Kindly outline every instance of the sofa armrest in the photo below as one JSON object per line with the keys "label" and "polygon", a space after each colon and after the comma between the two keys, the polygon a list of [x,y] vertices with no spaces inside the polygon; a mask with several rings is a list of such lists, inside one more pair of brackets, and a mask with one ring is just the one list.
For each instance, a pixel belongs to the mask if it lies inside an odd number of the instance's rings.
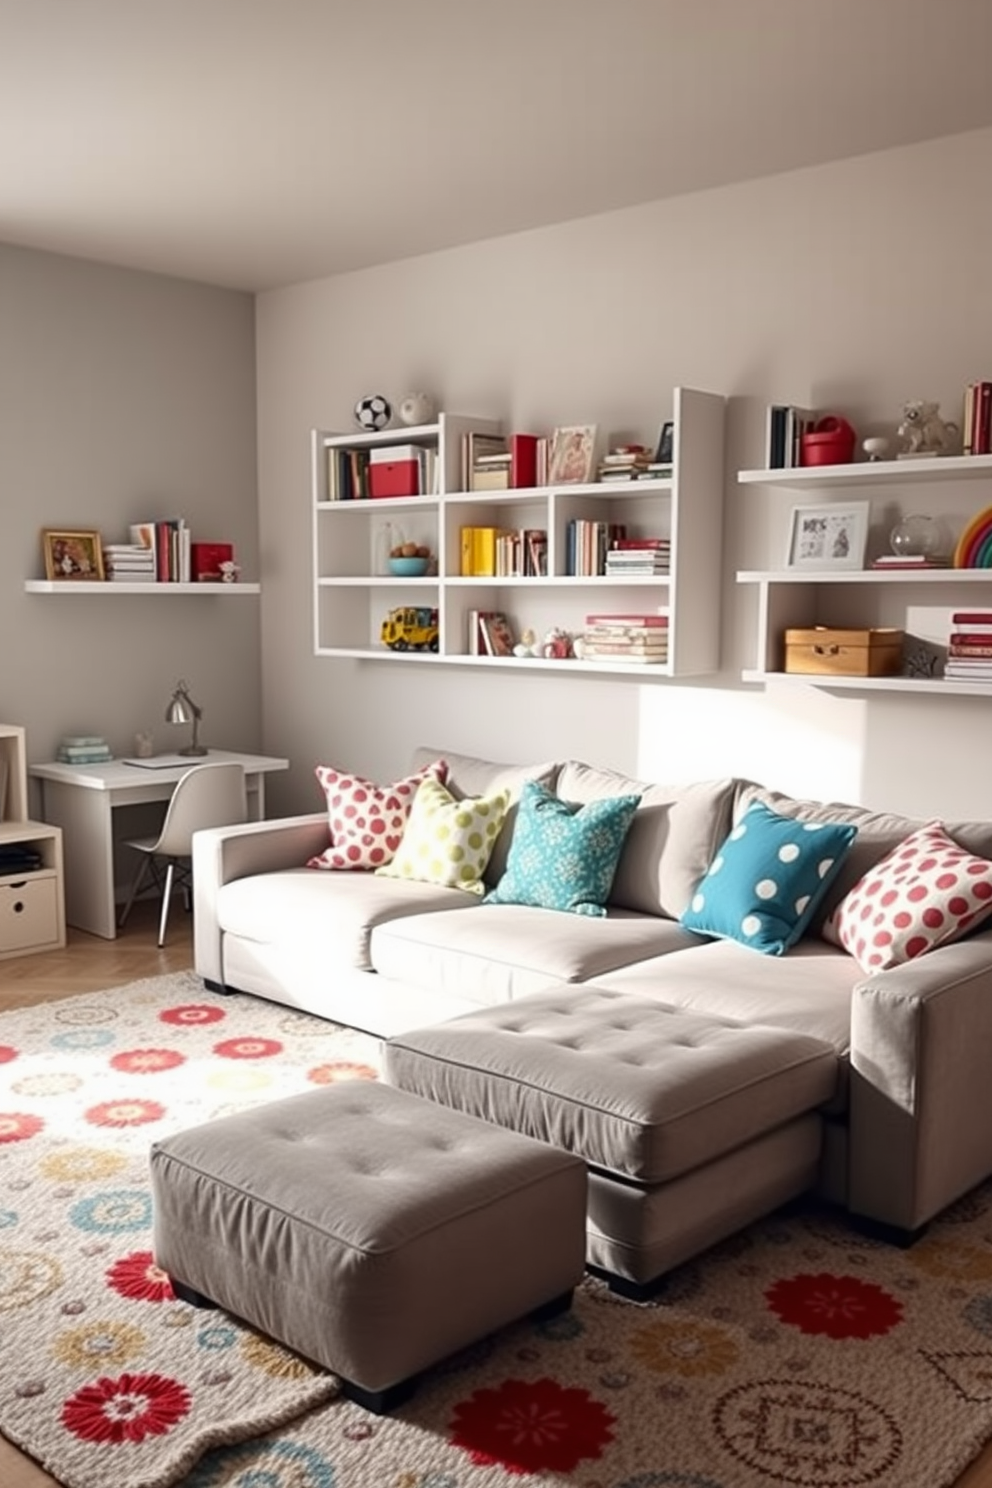
{"label": "sofa armrest", "polygon": [[327,814],[323,813],[202,830],[194,833],[192,841],[194,932],[194,970],[206,980],[222,986],[224,981],[221,933],[217,913],[217,895],[222,886],[239,878],[304,866],[309,858],[323,851],[329,842]]}
{"label": "sofa armrest", "polygon": [[903,1231],[913,1231],[992,1172],[992,1102],[989,1098],[989,1064],[992,1053],[992,935],[985,934],[936,950],[912,962],[875,975],[855,987],[852,999],[849,1177],[850,1209]]}

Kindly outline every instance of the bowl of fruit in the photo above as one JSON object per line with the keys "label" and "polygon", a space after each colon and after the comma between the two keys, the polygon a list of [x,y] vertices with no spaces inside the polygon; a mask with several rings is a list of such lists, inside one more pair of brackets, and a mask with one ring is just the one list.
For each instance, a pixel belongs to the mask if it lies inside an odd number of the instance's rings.
{"label": "bowl of fruit", "polygon": [[388,565],[390,574],[401,577],[418,577],[426,574],[431,563],[431,553],[429,548],[412,542],[406,542],[391,549],[388,558]]}

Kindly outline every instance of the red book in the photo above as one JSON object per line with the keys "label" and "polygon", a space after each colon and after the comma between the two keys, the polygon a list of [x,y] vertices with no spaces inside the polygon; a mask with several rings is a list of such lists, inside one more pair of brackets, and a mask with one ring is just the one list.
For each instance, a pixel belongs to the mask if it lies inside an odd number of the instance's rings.
{"label": "red book", "polygon": [[193,581],[221,580],[222,575],[220,566],[222,562],[233,560],[233,546],[229,543],[217,543],[197,542],[191,544],[191,577]]}
{"label": "red book", "polygon": [[976,402],[974,414],[974,424],[972,438],[972,453],[977,454],[987,454],[992,452],[992,381],[981,381],[976,386]]}
{"label": "red book", "polygon": [[980,625],[992,625],[992,610],[980,610],[976,611],[970,611],[954,612],[951,617],[952,627],[970,627]]}
{"label": "red book", "polygon": [[509,437],[509,446],[511,459],[510,468],[510,487],[514,489],[533,487],[537,485],[537,453],[538,437],[530,434],[520,433],[512,433]]}
{"label": "red book", "polygon": [[666,538],[615,538],[612,543],[612,549],[622,551],[651,551],[668,550],[670,546],[670,540]]}
{"label": "red book", "polygon": [[949,645],[976,645],[985,646],[992,645],[992,627],[985,627],[976,631],[953,631],[949,638]]}

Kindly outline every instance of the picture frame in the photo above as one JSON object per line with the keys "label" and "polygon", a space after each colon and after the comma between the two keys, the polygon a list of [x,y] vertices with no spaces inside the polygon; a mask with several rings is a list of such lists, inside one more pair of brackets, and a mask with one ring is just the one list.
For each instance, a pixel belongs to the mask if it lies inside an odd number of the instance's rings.
{"label": "picture frame", "polygon": [[666,420],[661,427],[654,457],[654,464],[669,464],[673,463],[674,439],[674,420]]}
{"label": "picture frame", "polygon": [[868,533],[870,505],[868,501],[840,503],[797,505],[792,510],[786,560],[786,568],[806,570],[863,570]]}
{"label": "picture frame", "polygon": [[548,465],[548,485],[591,483],[594,479],[597,426],[593,425],[561,426],[554,430]]}
{"label": "picture frame", "polygon": [[100,533],[94,530],[43,529],[42,540],[46,579],[50,581],[78,582],[82,581],[103,582],[105,574]]}

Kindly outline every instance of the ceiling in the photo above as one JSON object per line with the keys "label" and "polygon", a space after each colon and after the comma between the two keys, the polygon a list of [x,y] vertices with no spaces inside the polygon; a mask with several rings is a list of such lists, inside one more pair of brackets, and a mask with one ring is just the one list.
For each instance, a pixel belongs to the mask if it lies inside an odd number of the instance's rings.
{"label": "ceiling", "polygon": [[254,292],[653,200],[992,125],[992,0],[350,0],[0,0],[0,240]]}

